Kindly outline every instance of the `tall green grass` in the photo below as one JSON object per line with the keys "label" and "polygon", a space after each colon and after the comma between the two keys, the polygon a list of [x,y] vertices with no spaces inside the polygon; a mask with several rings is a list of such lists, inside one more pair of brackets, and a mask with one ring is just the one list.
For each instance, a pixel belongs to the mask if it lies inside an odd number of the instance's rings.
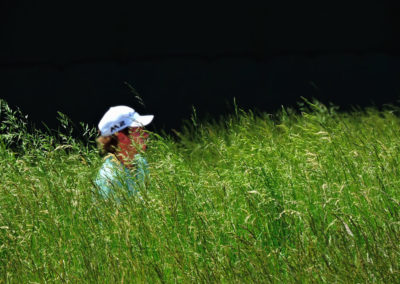
{"label": "tall green grass", "polygon": [[14,111],[1,101],[0,156],[0,281],[7,282],[189,282],[397,282],[400,277],[400,177],[399,173],[400,151],[400,120],[395,109],[364,109],[340,113],[317,102],[307,102],[298,112],[285,108],[273,115],[259,114],[238,110],[230,116],[208,123],[193,121],[174,137],[152,133],[146,156],[150,165],[150,183],[140,189],[142,198],[132,197],[119,202],[99,198],[92,180],[102,162],[94,143],[94,130],[83,125],[82,132],[86,138],[74,139],[71,133],[69,120],[60,113],[60,129],[56,132],[31,129],[19,111]]}

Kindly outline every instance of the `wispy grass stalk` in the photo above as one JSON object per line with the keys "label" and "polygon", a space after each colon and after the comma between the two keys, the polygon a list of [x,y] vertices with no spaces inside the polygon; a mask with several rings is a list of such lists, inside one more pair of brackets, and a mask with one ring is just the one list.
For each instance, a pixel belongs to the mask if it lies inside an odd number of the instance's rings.
{"label": "wispy grass stalk", "polygon": [[95,131],[83,125],[86,140],[73,139],[68,118],[60,114],[60,132],[44,132],[29,128],[29,124],[19,111],[13,111],[1,100],[0,161],[0,272],[2,282],[43,282],[47,281],[96,282],[294,282],[397,282],[400,276],[400,190],[399,162],[400,120],[396,109],[364,109],[344,113],[316,102],[306,102],[299,112],[286,108],[273,115],[236,110],[234,114],[209,123],[195,121],[176,134],[178,138],[152,134],[146,156],[150,163],[151,181],[141,189],[141,198],[124,196],[122,203],[99,198],[92,180],[102,161],[93,142]]}

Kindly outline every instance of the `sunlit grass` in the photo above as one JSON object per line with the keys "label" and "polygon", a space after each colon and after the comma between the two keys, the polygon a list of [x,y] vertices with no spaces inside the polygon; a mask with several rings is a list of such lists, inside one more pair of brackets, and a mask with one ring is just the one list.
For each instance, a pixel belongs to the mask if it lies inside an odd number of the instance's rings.
{"label": "sunlit grass", "polygon": [[177,138],[152,134],[146,156],[150,164],[151,181],[141,192],[141,198],[127,196],[123,202],[105,201],[98,197],[92,181],[102,161],[93,143],[95,131],[83,125],[81,141],[73,138],[68,119],[60,113],[60,131],[47,133],[29,128],[22,115],[1,102],[0,156],[0,273],[2,281],[19,283],[54,281],[89,282],[303,282],[395,282],[399,280],[400,250],[400,183],[399,170],[400,120],[394,108],[381,111],[370,109],[339,113],[318,103],[307,103],[301,107],[301,113],[285,109],[273,115],[259,114],[238,110],[232,115],[211,123],[193,122],[177,134]]}

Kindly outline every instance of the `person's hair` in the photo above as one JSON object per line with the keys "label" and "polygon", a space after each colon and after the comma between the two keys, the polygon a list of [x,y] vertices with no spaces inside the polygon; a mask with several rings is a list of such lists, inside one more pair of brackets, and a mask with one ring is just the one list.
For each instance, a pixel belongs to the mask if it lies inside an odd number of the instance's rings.
{"label": "person's hair", "polygon": [[105,155],[109,153],[115,153],[118,145],[118,140],[116,136],[114,135],[110,135],[112,136],[101,136],[97,138],[98,146],[99,150],[102,155]]}
{"label": "person's hair", "polygon": [[[99,136],[97,139],[99,146],[101,154],[105,155],[109,153],[115,154],[118,148],[118,144],[119,142],[118,138],[116,134],[112,134],[111,136]],[[129,134],[129,128],[125,128],[125,129],[119,131],[127,135]]]}

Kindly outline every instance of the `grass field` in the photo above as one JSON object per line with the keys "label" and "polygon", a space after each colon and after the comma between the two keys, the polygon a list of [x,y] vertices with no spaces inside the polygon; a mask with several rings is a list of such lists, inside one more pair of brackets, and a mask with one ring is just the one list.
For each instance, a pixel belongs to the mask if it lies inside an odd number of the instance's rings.
{"label": "grass field", "polygon": [[201,123],[195,119],[174,137],[152,133],[147,154],[151,175],[149,184],[140,189],[141,197],[124,198],[121,202],[99,199],[92,181],[102,161],[94,144],[95,130],[82,126],[82,139],[74,139],[67,118],[60,114],[60,131],[47,132],[31,129],[21,114],[8,108],[5,102],[1,100],[0,156],[0,282],[26,283],[61,282],[106,282],[111,283],[148,282],[186,283],[193,282],[265,282],[288,283],[300,282],[333,283],[398,282],[400,278],[400,120],[398,110],[392,106],[385,110],[363,109],[342,113],[316,102],[304,104],[299,111],[284,109],[272,115],[238,111],[217,121]]}

